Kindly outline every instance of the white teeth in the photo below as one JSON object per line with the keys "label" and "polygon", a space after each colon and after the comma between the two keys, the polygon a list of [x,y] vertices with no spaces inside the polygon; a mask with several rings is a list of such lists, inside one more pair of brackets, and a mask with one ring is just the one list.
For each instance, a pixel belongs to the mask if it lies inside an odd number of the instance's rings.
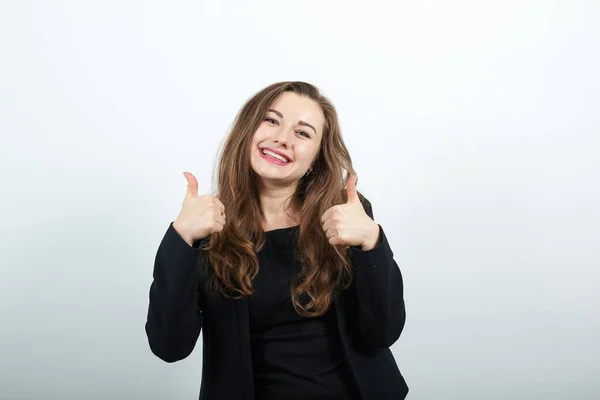
{"label": "white teeth", "polygon": [[283,162],[289,162],[286,158],[282,156],[268,150],[264,149],[262,149],[262,153],[270,156],[280,160]]}

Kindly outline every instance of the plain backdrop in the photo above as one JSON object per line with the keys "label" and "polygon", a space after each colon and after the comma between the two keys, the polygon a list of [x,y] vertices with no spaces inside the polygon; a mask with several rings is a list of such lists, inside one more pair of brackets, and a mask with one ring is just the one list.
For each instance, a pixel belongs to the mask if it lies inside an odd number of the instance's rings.
{"label": "plain backdrop", "polygon": [[186,187],[183,170],[197,175],[201,192],[211,193],[215,156],[242,103],[262,87],[280,80],[304,80],[316,84],[335,103],[359,179],[358,189],[372,201],[376,220],[386,231],[403,274],[408,318],[404,333],[391,349],[415,400],[460,399],[600,399],[600,211],[600,3],[596,1],[302,1],[49,1],[1,0],[0,5],[0,164],[2,222],[0,226],[0,399],[198,399],[202,353],[201,342],[186,360],[165,364],[150,352],[144,330],[155,252],[170,222],[178,215]]}

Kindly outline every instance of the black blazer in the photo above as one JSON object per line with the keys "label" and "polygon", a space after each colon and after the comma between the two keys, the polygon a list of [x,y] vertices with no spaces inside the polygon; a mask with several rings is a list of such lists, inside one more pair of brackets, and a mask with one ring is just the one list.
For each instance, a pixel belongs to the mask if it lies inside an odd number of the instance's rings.
{"label": "black blazer", "polygon": [[[191,248],[178,234],[170,223],[156,254],[152,283],[149,294],[149,306],[145,328],[150,348],[155,355],[166,362],[173,362],[186,358],[193,350],[202,329],[203,335],[203,364],[200,400],[254,400],[249,328],[249,313],[246,299],[235,300],[226,298],[216,300],[208,297],[202,282],[212,270],[204,265],[205,259],[200,248],[208,238],[197,242]],[[382,228],[380,227],[381,242],[369,252],[352,247],[352,260],[355,270],[353,284],[334,301],[343,349],[363,400],[400,400],[406,397],[408,389],[389,348],[399,338],[405,323],[405,311],[402,276]],[[365,211],[373,219],[371,203],[360,195]]]}

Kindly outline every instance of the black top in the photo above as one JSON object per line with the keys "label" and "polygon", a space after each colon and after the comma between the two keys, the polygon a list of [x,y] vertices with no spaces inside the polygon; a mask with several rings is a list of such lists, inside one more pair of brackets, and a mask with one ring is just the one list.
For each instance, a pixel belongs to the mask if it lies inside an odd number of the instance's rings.
{"label": "black top", "polygon": [[298,226],[267,231],[265,247],[257,254],[259,261],[259,272],[253,281],[254,294],[248,299],[250,330],[250,342],[253,370],[255,398],[260,400],[283,399],[291,400],[320,399],[343,400],[358,399],[357,391],[348,365],[345,359],[333,305],[323,317],[306,317],[297,313],[291,302],[290,287],[293,277],[300,272],[301,266],[294,254],[294,249],[297,243]]}
{"label": "black top", "polygon": [[[213,271],[202,248],[208,239],[200,240],[190,247],[179,235],[170,223],[156,253],[145,329],[150,350],[164,362],[175,362],[191,355],[202,332],[202,373],[199,400],[262,400],[254,394],[253,362],[251,352],[249,298],[215,298],[206,291],[205,280],[212,277]],[[362,400],[400,400],[406,397],[408,388],[389,347],[397,341],[404,327],[406,315],[403,293],[403,279],[384,231],[380,225],[380,243],[368,252],[352,247],[353,280],[351,286],[341,292],[333,307],[342,349]],[[365,211],[371,219],[373,214],[370,202],[359,193]]]}

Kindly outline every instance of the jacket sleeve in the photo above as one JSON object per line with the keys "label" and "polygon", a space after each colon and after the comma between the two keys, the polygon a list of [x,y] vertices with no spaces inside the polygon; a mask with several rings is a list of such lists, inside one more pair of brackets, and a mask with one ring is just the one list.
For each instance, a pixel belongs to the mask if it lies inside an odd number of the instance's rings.
{"label": "jacket sleeve", "polygon": [[[356,286],[358,301],[358,316],[360,328],[364,338],[369,345],[379,348],[389,347],[397,341],[404,327],[406,317],[403,293],[403,281],[400,269],[394,259],[393,254],[382,227],[379,224],[379,242],[373,249],[364,251],[359,247],[351,247],[352,255],[356,264]],[[367,199],[360,195],[361,200],[366,213],[373,219],[373,214],[371,204]]]}
{"label": "jacket sleeve", "polygon": [[149,305],[145,329],[151,351],[158,357],[167,362],[173,362],[186,358],[193,350],[200,333],[202,324],[202,313],[200,305],[199,282],[199,268],[204,257],[198,242],[192,247],[183,240],[171,223],[160,244],[155,259],[153,277],[149,292]]}

